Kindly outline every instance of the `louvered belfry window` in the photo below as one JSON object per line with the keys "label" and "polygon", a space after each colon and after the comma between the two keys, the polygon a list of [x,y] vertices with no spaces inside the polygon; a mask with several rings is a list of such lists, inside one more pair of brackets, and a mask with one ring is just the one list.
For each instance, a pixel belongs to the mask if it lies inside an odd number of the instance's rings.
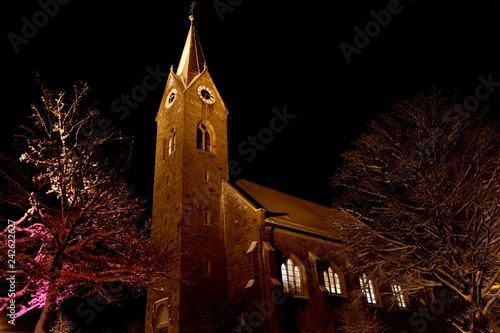
{"label": "louvered belfry window", "polygon": [[210,152],[212,151],[211,140],[211,136],[209,131],[206,125],[202,124],[200,124],[197,129],[197,148],[205,151]]}

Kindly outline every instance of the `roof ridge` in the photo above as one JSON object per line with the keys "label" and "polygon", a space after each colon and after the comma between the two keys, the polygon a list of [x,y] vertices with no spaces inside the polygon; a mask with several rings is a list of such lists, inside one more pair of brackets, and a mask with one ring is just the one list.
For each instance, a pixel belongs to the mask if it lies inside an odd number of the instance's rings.
{"label": "roof ridge", "polygon": [[303,198],[286,193],[282,191],[278,190],[259,184],[243,179],[239,179],[236,183],[241,189],[243,187],[237,183],[243,182],[251,184],[251,186],[255,186],[268,190],[272,191],[277,192],[291,198],[309,203],[318,206],[329,209],[334,209],[334,208],[323,205]]}

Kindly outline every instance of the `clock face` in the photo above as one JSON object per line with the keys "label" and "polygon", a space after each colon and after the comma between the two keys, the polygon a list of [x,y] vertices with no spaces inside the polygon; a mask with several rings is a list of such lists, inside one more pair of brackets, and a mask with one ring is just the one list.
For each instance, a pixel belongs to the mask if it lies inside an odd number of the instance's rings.
{"label": "clock face", "polygon": [[168,108],[172,105],[177,95],[177,91],[175,88],[171,90],[168,95],[167,98],[165,105]]}
{"label": "clock face", "polygon": [[215,96],[212,90],[209,88],[205,86],[198,86],[197,91],[197,92],[199,96],[205,103],[212,104],[215,102]]}

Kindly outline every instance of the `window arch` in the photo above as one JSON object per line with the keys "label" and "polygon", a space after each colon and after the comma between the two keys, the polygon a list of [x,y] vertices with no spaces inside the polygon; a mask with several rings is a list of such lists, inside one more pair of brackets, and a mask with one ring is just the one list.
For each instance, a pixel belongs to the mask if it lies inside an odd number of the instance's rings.
{"label": "window arch", "polygon": [[161,305],[157,312],[155,320],[155,333],[164,333],[168,332],[168,328],[170,320],[170,315],[169,310],[166,305]]}
{"label": "window arch", "polygon": [[394,298],[396,302],[396,305],[400,308],[407,308],[407,303],[406,298],[403,292],[401,285],[397,284],[391,284],[391,289],[393,293]]}
{"label": "window arch", "polygon": [[210,135],[209,131],[206,131],[204,134],[205,138],[204,139],[205,147],[205,151],[211,151]]}
{"label": "window arch", "polygon": [[212,142],[211,133],[207,125],[203,123],[198,124],[197,133],[197,148],[208,152],[212,152]]}
{"label": "window arch", "polygon": [[375,290],[375,286],[372,279],[369,279],[365,273],[359,278],[362,294],[366,297],[368,304],[377,304],[376,294]]}
{"label": "window arch", "polygon": [[316,272],[315,276],[317,280],[320,291],[328,293],[332,295],[339,295],[346,296],[346,290],[344,278],[343,274],[340,268],[334,264],[334,263],[320,257],[316,254],[312,252],[309,252],[309,255],[312,261],[316,262]]}
{"label": "window arch", "polygon": [[174,129],[172,128],[169,135],[168,142],[168,155],[172,154],[175,150],[176,142],[176,134]]}
{"label": "window arch", "polygon": [[342,294],[342,292],[339,274],[330,267],[328,267],[328,269],[323,271],[323,275],[324,281],[325,286],[328,291],[333,294]]}
{"label": "window arch", "polygon": [[300,267],[289,257],[281,266],[281,271],[283,284],[283,288],[285,293],[300,295],[304,293],[303,287],[302,272]]}

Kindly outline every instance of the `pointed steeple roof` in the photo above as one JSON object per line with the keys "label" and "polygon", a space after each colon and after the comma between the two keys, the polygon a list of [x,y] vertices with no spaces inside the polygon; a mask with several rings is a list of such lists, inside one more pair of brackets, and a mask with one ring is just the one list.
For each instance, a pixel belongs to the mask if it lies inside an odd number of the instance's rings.
{"label": "pointed steeple roof", "polygon": [[183,82],[185,87],[189,85],[196,76],[203,72],[205,68],[205,60],[199,39],[195,28],[193,24],[194,16],[192,15],[188,18],[191,20],[191,24],[186,41],[179,63],[178,68],[176,74]]}

